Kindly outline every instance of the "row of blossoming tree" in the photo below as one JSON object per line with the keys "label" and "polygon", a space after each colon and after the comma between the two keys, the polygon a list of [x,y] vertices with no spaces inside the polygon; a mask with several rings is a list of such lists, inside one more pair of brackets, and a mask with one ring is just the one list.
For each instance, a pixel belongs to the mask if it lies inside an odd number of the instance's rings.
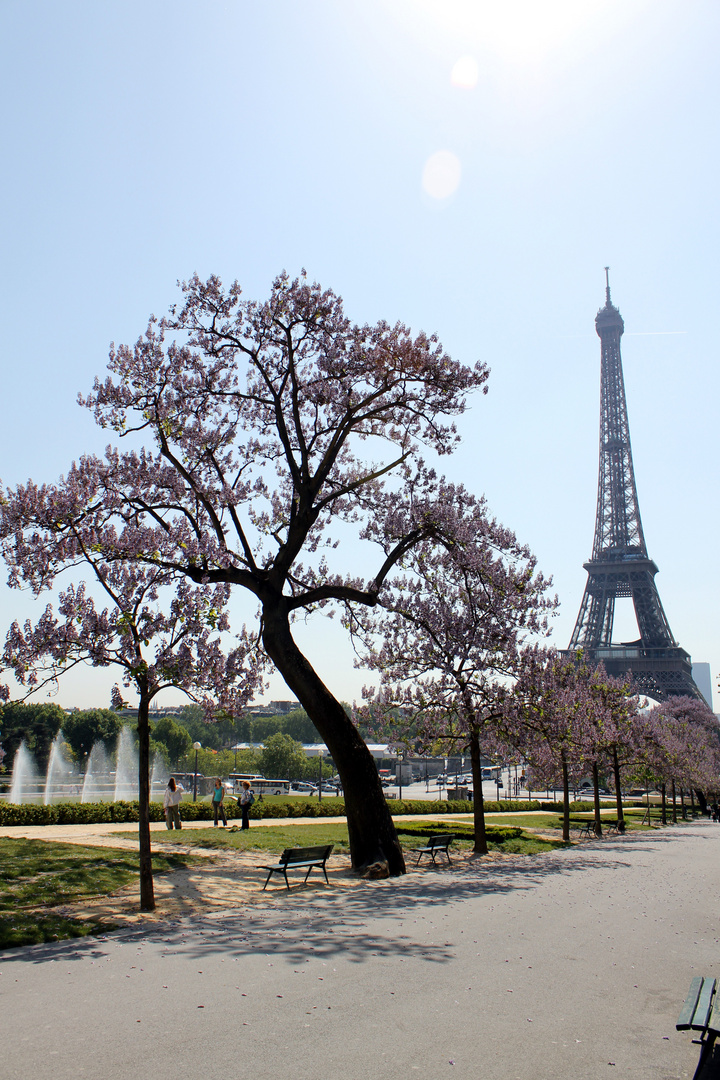
{"label": "row of blossoming tree", "polygon": [[720,742],[717,720],[703,701],[678,696],[652,708],[638,698],[630,681],[609,677],[602,667],[590,668],[580,653],[567,660],[536,642],[548,633],[548,619],[558,602],[548,595],[549,582],[536,573],[534,559],[510,532],[487,518],[483,505],[457,494],[449,501],[454,508],[453,529],[439,542],[418,544],[399,561],[406,572],[383,591],[376,609],[347,613],[348,625],[358,641],[362,662],[378,672],[380,687],[366,688],[363,718],[389,737],[423,752],[431,747],[469,752],[474,786],[475,852],[487,852],[481,757],[528,762],[537,786],[563,786],[563,837],[570,839],[570,785],[590,773],[593,781],[596,834],[601,835],[600,777],[608,775],[616,793],[618,821],[624,824],[622,798],[623,780],[660,786],[664,797],[667,784],[674,790],[697,791],[702,803],[706,792],[720,788]]}

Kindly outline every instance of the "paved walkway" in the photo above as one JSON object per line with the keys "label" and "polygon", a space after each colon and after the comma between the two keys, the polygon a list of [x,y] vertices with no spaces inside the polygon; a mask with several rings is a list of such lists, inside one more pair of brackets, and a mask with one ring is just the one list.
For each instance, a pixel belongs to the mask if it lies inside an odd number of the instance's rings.
{"label": "paved walkway", "polygon": [[261,905],[128,928],[106,938],[28,948],[0,955],[0,990],[4,1037],[1,1055],[4,1079],[153,1078],[252,1076],[254,1080],[398,1080],[416,1076],[430,1080],[679,1080],[693,1075],[698,1053],[688,1033],[676,1033],[674,1023],[693,974],[720,974],[720,828],[703,821],[655,833],[591,843],[539,857],[478,861],[345,890],[323,886],[275,893]]}

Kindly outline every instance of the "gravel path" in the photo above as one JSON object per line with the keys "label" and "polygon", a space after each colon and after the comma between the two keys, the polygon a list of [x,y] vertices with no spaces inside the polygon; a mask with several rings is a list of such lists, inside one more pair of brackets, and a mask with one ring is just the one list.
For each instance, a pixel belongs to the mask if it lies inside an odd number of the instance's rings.
{"label": "gravel path", "polygon": [[0,989],[5,1036],[1,1053],[4,1078],[125,1080],[132,1076],[171,1080],[184,1076],[251,1076],[255,1080],[374,1080],[412,1077],[457,1080],[675,1080],[692,1076],[699,1054],[688,1033],[676,1033],[674,1023],[693,974],[720,974],[719,880],[720,828],[703,821],[649,834],[597,842],[537,857],[459,862],[451,868],[350,888],[279,890],[258,904],[126,928],[109,937],[21,949],[0,956]]}

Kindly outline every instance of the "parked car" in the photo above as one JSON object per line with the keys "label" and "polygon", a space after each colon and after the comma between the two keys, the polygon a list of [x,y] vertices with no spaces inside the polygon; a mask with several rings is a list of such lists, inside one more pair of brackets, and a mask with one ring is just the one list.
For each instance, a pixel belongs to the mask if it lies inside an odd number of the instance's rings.
{"label": "parked car", "polygon": [[[580,786],[578,790],[579,792],[588,793],[593,793],[593,787],[592,783],[588,782],[583,782]],[[598,793],[601,795],[609,795],[610,791],[606,788],[602,787],[598,787]]]}
{"label": "parked car", "polygon": [[[323,793],[336,796],[340,794],[341,788],[333,782],[326,780],[322,781],[321,789]],[[319,787],[316,787],[315,791],[319,791]]]}
{"label": "parked car", "polygon": [[317,785],[310,782],[300,781],[291,781],[291,789],[295,791],[304,792],[313,794],[317,793]]}

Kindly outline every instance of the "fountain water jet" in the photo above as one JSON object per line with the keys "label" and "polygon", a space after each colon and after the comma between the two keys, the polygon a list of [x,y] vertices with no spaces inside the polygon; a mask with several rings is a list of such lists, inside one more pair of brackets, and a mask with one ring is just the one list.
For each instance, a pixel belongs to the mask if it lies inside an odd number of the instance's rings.
{"label": "fountain water jet", "polygon": [[105,745],[101,742],[97,742],[93,746],[89,756],[82,788],[81,803],[89,802],[112,801],[113,795],[113,782],[109,771],[107,754]]}
{"label": "fountain water jet", "polygon": [[15,804],[32,801],[33,797],[37,798],[42,792],[42,779],[35,763],[33,756],[30,752],[23,738],[16,752],[13,765],[9,802]]}
{"label": "fountain water jet", "polygon": [[60,732],[53,742],[51,747],[45,783],[43,800],[45,805],[66,800],[70,795],[74,786],[79,785],[80,777],[74,764],[67,757],[66,744]]}
{"label": "fountain water jet", "polygon": [[151,799],[162,799],[169,775],[165,761],[161,753],[156,750],[153,755],[152,762],[150,786],[150,795]]}
{"label": "fountain water jet", "polygon": [[114,797],[114,801],[123,800],[132,800],[138,798],[138,753],[133,741],[132,733],[129,726],[123,726],[118,737]]}

